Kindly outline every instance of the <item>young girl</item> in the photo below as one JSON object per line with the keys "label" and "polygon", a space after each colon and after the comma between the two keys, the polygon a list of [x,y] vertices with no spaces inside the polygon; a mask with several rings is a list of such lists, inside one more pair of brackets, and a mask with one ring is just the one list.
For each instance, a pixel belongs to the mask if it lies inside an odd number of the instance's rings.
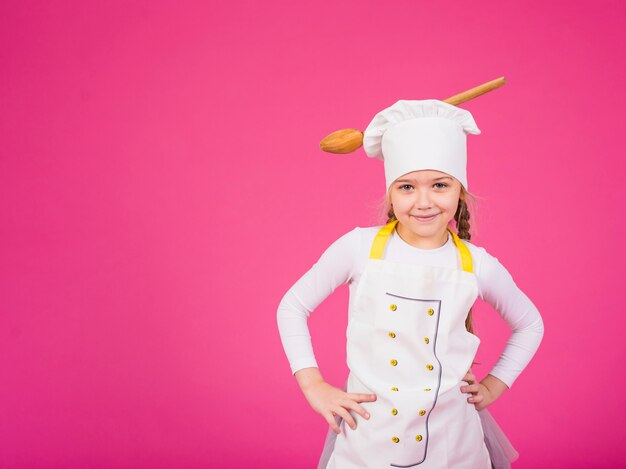
{"label": "young girl", "polygon": [[[470,112],[438,100],[402,100],[377,114],[364,133],[363,144],[366,155],[383,160],[390,208],[386,225],[355,229],[341,236],[323,253],[318,262],[295,283],[280,302],[277,318],[281,339],[292,370],[309,404],[329,423],[330,428],[319,466],[326,469],[388,468],[392,467],[489,469],[495,466],[506,467],[517,455],[486,410],[514,382],[536,352],[543,336],[543,323],[540,314],[528,297],[517,287],[508,271],[483,248],[470,243],[466,159],[466,134],[480,134]],[[324,381],[315,360],[307,324],[308,315],[341,284],[349,283],[350,293],[347,338],[347,362],[350,372],[343,390]],[[478,295],[494,307],[513,331],[501,357],[488,375],[478,383],[470,369],[481,339],[473,334],[471,308]],[[453,218],[458,234],[450,228]]]}

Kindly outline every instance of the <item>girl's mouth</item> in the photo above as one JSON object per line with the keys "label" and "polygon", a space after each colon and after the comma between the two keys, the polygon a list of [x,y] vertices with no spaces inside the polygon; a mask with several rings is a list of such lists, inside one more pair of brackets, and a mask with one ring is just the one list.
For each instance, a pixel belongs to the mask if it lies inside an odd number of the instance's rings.
{"label": "girl's mouth", "polygon": [[418,216],[411,216],[415,219],[420,222],[426,223],[431,221],[434,220],[437,215],[439,215],[440,214],[435,214],[428,217]]}

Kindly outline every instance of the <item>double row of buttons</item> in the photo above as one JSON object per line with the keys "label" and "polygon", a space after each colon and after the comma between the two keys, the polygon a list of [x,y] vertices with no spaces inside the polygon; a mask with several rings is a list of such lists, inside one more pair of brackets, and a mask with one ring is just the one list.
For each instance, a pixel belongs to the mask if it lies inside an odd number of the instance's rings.
{"label": "double row of buttons", "polygon": [[[397,311],[397,305],[395,304],[390,304],[390,311]],[[423,436],[418,434],[415,438],[418,442],[423,440]],[[400,440],[397,436],[393,436],[392,441],[397,444]],[[427,312],[431,317],[434,313],[434,310],[430,307]],[[393,366],[397,366],[397,360],[393,359],[389,362]],[[389,337],[393,339],[397,335],[393,332],[389,332]],[[398,410],[394,408],[390,411],[394,415],[398,415]],[[419,413],[420,416],[424,416],[426,414],[426,410],[420,410]],[[426,367],[429,370],[433,370],[433,366],[431,364],[427,364]],[[427,345],[429,342],[429,338],[425,336],[424,340]],[[391,390],[394,391],[398,391],[398,387],[392,387]],[[431,388],[425,388],[424,391],[431,391]]]}

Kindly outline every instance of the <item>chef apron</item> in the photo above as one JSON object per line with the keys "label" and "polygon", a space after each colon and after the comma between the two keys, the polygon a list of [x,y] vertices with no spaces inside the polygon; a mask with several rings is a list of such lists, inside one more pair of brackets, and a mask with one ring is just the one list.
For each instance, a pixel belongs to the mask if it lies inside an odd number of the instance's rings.
{"label": "chef apron", "polygon": [[351,304],[347,332],[347,363],[350,371],[346,384],[347,393],[371,393],[377,396],[376,401],[359,403],[371,415],[368,420],[351,410],[357,426],[354,431],[342,420],[326,469],[401,468],[434,469],[492,469],[478,411],[459,388],[467,384],[462,380],[470,368],[481,340],[466,330],[465,319],[479,293],[469,248],[449,229],[458,250],[460,262],[458,269],[390,262],[383,258],[386,243],[398,222],[394,220],[380,229],[373,242],[370,255]]}

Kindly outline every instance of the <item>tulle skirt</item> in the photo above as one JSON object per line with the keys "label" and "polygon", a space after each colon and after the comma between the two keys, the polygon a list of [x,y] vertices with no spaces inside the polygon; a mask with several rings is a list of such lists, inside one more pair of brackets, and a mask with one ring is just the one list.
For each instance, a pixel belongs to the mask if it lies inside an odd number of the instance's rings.
{"label": "tulle skirt", "polygon": [[[486,408],[478,411],[480,417],[484,434],[484,440],[494,469],[511,469],[511,464],[520,456],[493,417]],[[318,465],[318,469],[326,469],[329,460],[334,448],[336,437],[336,433],[330,428],[329,428]],[[342,418],[338,416],[334,416],[338,426],[341,422]],[[344,390],[346,389],[344,384]]]}

